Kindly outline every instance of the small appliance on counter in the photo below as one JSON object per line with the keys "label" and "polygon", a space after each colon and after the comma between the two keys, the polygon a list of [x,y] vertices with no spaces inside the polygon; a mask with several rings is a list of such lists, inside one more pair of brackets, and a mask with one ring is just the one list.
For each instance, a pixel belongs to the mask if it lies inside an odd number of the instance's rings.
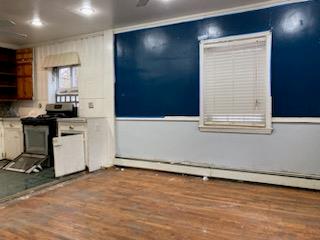
{"label": "small appliance on counter", "polygon": [[24,137],[24,153],[22,154],[13,161],[7,165],[4,169],[12,171],[28,173],[35,171],[40,171],[44,167],[54,167],[53,144],[52,139],[57,136],[57,118],[70,118],[77,117],[77,108],[71,103],[60,103],[58,104],[48,104],[46,107],[46,114],[35,117],[22,118],[21,121],[23,125]]}

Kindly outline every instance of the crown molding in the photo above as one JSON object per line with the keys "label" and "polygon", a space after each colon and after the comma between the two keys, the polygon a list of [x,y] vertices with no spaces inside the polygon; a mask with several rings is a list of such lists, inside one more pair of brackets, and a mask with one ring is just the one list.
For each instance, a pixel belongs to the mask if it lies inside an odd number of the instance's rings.
{"label": "crown molding", "polygon": [[209,18],[239,13],[269,8],[277,6],[310,1],[311,0],[272,0],[261,3],[252,4],[243,6],[213,11],[197,14],[190,15],[162,20],[146,23],[129,26],[117,28],[113,30],[115,34],[133,31],[138,30],[151,28],[187,22],[205,19]]}

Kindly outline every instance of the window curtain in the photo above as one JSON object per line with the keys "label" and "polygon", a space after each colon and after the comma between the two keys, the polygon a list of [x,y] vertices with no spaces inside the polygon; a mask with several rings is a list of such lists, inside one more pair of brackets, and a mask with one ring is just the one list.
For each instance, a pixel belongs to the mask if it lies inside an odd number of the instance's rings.
{"label": "window curtain", "polygon": [[80,61],[79,56],[77,52],[66,52],[68,53],[64,53],[46,56],[43,63],[43,68],[47,69],[51,69],[55,67],[73,66],[80,65]]}

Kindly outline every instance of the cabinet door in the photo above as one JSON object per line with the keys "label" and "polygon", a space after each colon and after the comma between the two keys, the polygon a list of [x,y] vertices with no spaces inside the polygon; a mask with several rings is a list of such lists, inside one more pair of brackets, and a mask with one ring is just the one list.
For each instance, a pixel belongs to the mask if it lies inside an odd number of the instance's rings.
{"label": "cabinet door", "polygon": [[32,100],[33,96],[33,86],[32,77],[17,77],[17,93],[18,99],[23,100]]}
{"label": "cabinet door", "polygon": [[5,129],[4,130],[4,139],[5,155],[7,159],[12,160],[13,160],[20,155],[23,151],[23,138],[22,131],[21,129],[11,128],[7,128]]}
{"label": "cabinet door", "polygon": [[24,99],[26,94],[25,95],[25,91],[24,82],[25,82],[24,77],[17,77],[17,98],[21,100]]}
{"label": "cabinet door", "polygon": [[54,161],[55,177],[59,177],[67,175],[85,170],[85,165],[84,140],[83,135],[75,135],[53,138],[54,154]]}
{"label": "cabinet door", "polygon": [[17,50],[16,54],[17,68],[17,99],[22,100],[32,100],[33,96],[33,49],[20,49],[22,50]]}

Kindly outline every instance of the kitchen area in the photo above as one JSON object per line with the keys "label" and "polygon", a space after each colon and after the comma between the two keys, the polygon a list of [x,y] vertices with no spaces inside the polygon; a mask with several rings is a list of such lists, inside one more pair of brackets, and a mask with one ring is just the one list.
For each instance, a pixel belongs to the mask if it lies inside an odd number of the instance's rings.
{"label": "kitchen area", "polygon": [[[40,46],[17,49],[0,48],[0,190],[0,202],[23,194],[28,191],[48,186],[85,173],[97,171],[102,168],[112,166],[113,162],[114,150],[113,69],[103,67],[104,61],[112,61],[113,49],[104,47],[107,42],[111,43],[113,39],[113,34],[106,31],[95,36],[72,40]],[[104,54],[94,56],[99,65],[92,62],[93,57],[87,57],[82,54],[80,48],[70,48],[70,43],[83,44],[88,44],[88,41],[100,41]],[[104,91],[101,87],[110,87],[109,91]],[[89,43],[89,50],[94,47],[94,43]],[[53,49],[53,45],[59,48],[58,52]],[[100,84],[96,86],[98,80]]]}

